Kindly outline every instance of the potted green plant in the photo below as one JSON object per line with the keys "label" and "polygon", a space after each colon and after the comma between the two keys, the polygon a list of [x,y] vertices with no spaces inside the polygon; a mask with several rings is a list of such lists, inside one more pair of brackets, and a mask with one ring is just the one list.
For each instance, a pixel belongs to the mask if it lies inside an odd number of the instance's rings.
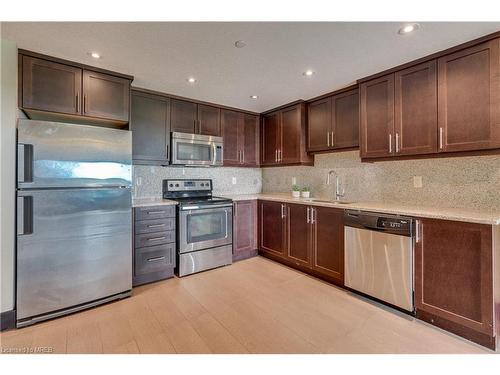
{"label": "potted green plant", "polygon": [[302,188],[301,196],[304,198],[310,198],[310,188],[306,186]]}
{"label": "potted green plant", "polygon": [[299,198],[300,196],[301,190],[299,186],[297,185],[293,185],[292,188],[292,196],[295,198]]}

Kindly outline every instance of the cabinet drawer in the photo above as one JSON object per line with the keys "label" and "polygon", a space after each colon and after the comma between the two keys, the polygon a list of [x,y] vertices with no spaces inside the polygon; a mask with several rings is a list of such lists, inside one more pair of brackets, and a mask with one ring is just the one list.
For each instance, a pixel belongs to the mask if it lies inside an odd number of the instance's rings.
{"label": "cabinet drawer", "polygon": [[135,221],[135,234],[141,234],[159,232],[168,230],[169,231],[175,229],[175,218],[168,218],[164,219],[149,220],[139,221]]}
{"label": "cabinet drawer", "polygon": [[135,249],[135,275],[140,275],[148,273],[161,271],[167,268],[171,268],[175,266],[175,246],[174,242],[169,244]]}
{"label": "cabinet drawer", "polygon": [[135,236],[135,247],[138,248],[159,245],[168,243],[175,242],[175,231],[163,231],[161,232],[149,233],[143,234],[139,234]]}
{"label": "cabinet drawer", "polygon": [[176,210],[175,204],[171,206],[161,206],[143,207],[135,208],[135,221],[141,220],[158,219],[171,217],[175,217],[175,208]]}

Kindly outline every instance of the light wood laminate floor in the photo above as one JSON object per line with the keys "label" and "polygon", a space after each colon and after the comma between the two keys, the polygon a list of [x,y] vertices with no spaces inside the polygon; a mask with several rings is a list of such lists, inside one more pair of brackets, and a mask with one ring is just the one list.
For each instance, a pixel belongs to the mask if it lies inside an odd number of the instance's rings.
{"label": "light wood laminate floor", "polygon": [[131,298],[21,329],[4,332],[0,336],[3,351],[9,348],[21,348],[50,347],[56,353],[493,353],[488,350],[390,309],[363,299],[343,290],[261,257],[256,257],[225,267],[182,278],[175,278],[136,288]]}

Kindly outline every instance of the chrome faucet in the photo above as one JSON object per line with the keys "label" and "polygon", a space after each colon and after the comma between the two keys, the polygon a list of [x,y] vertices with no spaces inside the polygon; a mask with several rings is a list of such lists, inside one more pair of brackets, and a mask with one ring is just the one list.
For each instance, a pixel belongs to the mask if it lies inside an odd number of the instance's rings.
{"label": "chrome faucet", "polygon": [[336,201],[340,200],[340,198],[344,197],[345,193],[345,189],[344,188],[340,189],[340,183],[338,174],[333,170],[329,170],[327,177],[327,181],[326,184],[329,185],[331,184],[331,175],[335,175],[335,199]]}

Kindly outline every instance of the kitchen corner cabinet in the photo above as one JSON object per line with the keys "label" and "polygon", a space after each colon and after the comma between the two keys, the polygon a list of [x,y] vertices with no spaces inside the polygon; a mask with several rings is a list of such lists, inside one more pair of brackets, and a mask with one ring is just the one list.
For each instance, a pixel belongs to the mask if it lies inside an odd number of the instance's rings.
{"label": "kitchen corner cabinet", "polygon": [[132,91],[131,100],[131,114],[130,129],[133,133],[132,142],[132,158],[134,164],[159,165],[168,165],[170,156],[169,154],[170,140],[170,99],[166,97],[144,93],[137,91]]}
{"label": "kitchen corner cabinet", "polygon": [[178,99],[171,99],[171,131],[212,136],[221,136],[220,115],[220,108],[214,106],[206,105]]}
{"label": "kitchen corner cabinet", "polygon": [[261,140],[260,144],[261,154],[261,166],[268,166],[305,165],[312,165],[314,158],[306,153],[306,116],[304,103],[300,103],[288,107],[264,114],[262,118],[261,129]]}
{"label": "kitchen corner cabinet", "polygon": [[233,261],[245,259],[257,255],[257,200],[245,200],[243,201],[234,201],[233,206]]}
{"label": "kitchen corner cabinet", "polygon": [[356,88],[308,103],[308,124],[307,129],[308,135],[307,152],[315,152],[332,151],[359,147],[359,98],[358,89]]}
{"label": "kitchen corner cabinet", "polygon": [[259,117],[255,115],[251,115],[231,110],[222,109],[221,114],[221,126],[224,145],[224,153],[223,160],[224,166],[255,167],[259,166],[258,157],[258,151]]}
{"label": "kitchen corner cabinet", "polygon": [[19,58],[20,65],[19,96],[19,105],[27,114],[31,118],[54,120],[55,119],[82,122],[88,121],[94,123],[100,122],[110,125],[123,125],[128,123],[129,119],[130,86],[132,78],[124,75],[98,72],[76,63],[74,64],[45,56],[41,58],[20,53]]}
{"label": "kitchen corner cabinet", "polygon": [[343,210],[339,209],[268,201],[259,201],[259,250],[263,255],[297,268],[302,271],[328,280],[339,285],[343,285],[344,279],[344,256]]}
{"label": "kitchen corner cabinet", "polygon": [[423,320],[483,345],[493,348],[495,342],[493,292],[493,271],[492,226],[488,225],[432,219],[417,219],[415,283],[415,301],[417,317]]}

